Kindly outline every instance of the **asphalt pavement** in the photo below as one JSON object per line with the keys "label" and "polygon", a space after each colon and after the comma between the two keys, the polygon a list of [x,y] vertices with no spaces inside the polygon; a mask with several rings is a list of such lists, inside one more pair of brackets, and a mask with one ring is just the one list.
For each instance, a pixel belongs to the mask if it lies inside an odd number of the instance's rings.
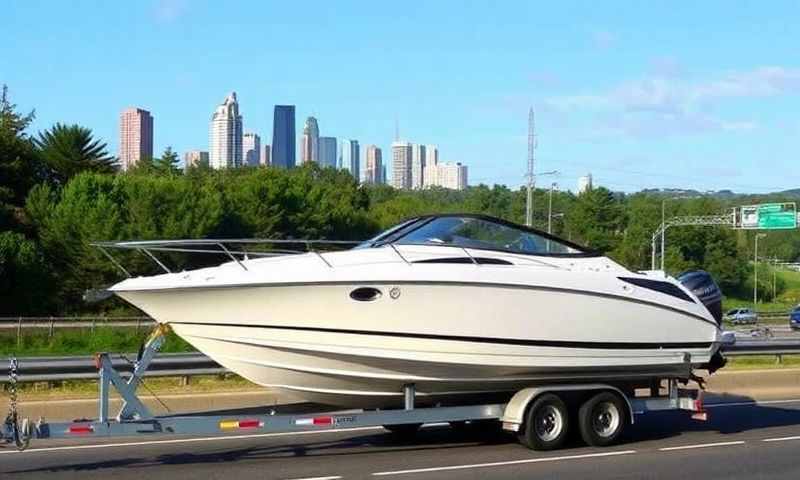
{"label": "asphalt pavement", "polygon": [[541,478],[578,479],[629,478],[668,479],[700,476],[704,479],[800,479],[800,399],[773,400],[755,403],[745,398],[725,398],[711,408],[708,422],[696,422],[679,412],[652,413],[639,417],[623,443],[610,448],[588,448],[574,438],[566,448],[553,452],[533,452],[519,445],[513,437],[487,425],[457,432],[446,426],[426,426],[412,442],[402,442],[380,428],[298,434],[272,434],[206,438],[166,437],[100,441],[37,440],[27,452],[17,452],[10,447],[0,447],[0,475],[1,479],[28,478],[184,479],[217,478],[229,480],[260,479],[335,479],[388,477],[402,479],[470,479]]}

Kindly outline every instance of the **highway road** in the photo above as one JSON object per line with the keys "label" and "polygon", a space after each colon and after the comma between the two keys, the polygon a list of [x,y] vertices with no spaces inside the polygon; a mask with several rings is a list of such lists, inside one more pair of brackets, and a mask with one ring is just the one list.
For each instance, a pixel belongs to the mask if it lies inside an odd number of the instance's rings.
{"label": "highway road", "polygon": [[715,402],[708,422],[696,422],[677,412],[654,413],[641,417],[623,444],[608,448],[587,448],[574,439],[567,448],[554,452],[533,452],[517,444],[512,437],[497,431],[477,428],[466,432],[457,432],[446,426],[425,427],[414,442],[402,442],[379,428],[304,434],[272,434],[217,438],[169,438],[104,441],[36,441],[27,452],[17,452],[9,447],[0,447],[0,478],[95,479],[182,479],[217,478],[229,480],[262,479],[339,479],[384,477],[402,479],[480,479],[543,478],[576,479],[633,478],[666,479],[698,477],[705,479],[800,479],[800,399],[773,400],[755,403],[748,399],[731,398]]}

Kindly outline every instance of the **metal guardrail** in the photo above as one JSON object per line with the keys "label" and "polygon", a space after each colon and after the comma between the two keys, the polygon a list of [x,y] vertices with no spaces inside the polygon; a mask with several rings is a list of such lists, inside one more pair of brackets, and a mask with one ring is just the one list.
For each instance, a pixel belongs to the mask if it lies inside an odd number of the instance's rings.
{"label": "metal guardrail", "polygon": [[[66,357],[23,357],[18,359],[18,373],[20,382],[41,382],[88,379],[98,379],[98,371],[94,356],[68,356]],[[153,361],[144,375],[154,377],[179,377],[199,375],[215,375],[228,373],[228,371],[203,354],[195,353],[160,354]],[[123,377],[128,376],[133,371],[136,354],[110,356],[115,369],[121,373]],[[6,377],[1,376],[0,383],[9,381]]]}
{"label": "metal guardrail", "polygon": [[[65,357],[31,357],[18,359],[19,365],[19,382],[42,382],[87,379],[97,379],[97,368],[93,356],[67,356]],[[200,352],[192,353],[160,354],[152,362],[145,376],[158,377],[186,377],[198,375],[218,375],[230,372]],[[765,355],[771,356],[800,355],[800,340],[757,340],[753,341],[738,341],[735,345],[725,348],[724,353],[727,357]],[[132,371],[136,355],[111,355],[114,368],[121,372],[124,376]],[[0,383],[7,382],[6,376],[0,376]]]}

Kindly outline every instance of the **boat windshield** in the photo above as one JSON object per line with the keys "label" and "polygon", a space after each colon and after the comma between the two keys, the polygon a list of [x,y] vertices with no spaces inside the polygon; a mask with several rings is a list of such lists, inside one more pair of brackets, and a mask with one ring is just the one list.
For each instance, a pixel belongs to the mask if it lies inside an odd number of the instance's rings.
{"label": "boat windshield", "polygon": [[496,222],[483,218],[463,216],[443,216],[436,217],[393,239],[392,243],[401,244],[418,244],[451,246],[490,250],[504,251],[509,253],[543,255],[585,255],[589,253],[553,238],[515,227],[511,224]]}

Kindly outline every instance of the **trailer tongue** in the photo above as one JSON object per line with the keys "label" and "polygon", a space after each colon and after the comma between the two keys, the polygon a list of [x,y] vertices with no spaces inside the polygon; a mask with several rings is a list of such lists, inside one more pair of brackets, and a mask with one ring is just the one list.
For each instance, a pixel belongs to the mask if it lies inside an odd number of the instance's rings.
{"label": "trailer tongue", "polygon": [[[560,447],[566,437],[571,413],[566,407],[569,402],[577,406],[577,424],[584,440],[590,445],[603,446],[614,443],[627,425],[633,423],[636,415],[662,410],[681,410],[691,412],[694,419],[706,420],[707,415],[703,407],[701,390],[679,388],[677,379],[666,379],[666,390],[662,391],[660,378],[653,386],[648,396],[634,396],[609,383],[538,386],[519,390],[506,404],[485,404],[415,408],[415,385],[403,385],[405,408],[393,410],[330,412],[312,414],[218,415],[204,414],[155,416],[144,404],[136,393],[145,372],[163,343],[167,327],[160,324],[146,342],[129,378],[124,378],[114,367],[108,354],[100,353],[95,356],[99,377],[99,410],[97,419],[50,423],[41,418],[34,424],[26,418],[20,419],[17,410],[17,361],[12,359],[9,371],[10,409],[0,433],[4,442],[14,443],[19,450],[26,449],[32,439],[127,437],[162,435],[226,435],[248,433],[284,433],[329,430],[343,430],[382,426],[395,433],[411,434],[422,424],[448,422],[455,424],[471,421],[493,420],[501,422],[504,430],[517,433],[522,443],[533,449],[546,450]],[[124,401],[115,418],[109,418],[109,393],[113,387]]]}

